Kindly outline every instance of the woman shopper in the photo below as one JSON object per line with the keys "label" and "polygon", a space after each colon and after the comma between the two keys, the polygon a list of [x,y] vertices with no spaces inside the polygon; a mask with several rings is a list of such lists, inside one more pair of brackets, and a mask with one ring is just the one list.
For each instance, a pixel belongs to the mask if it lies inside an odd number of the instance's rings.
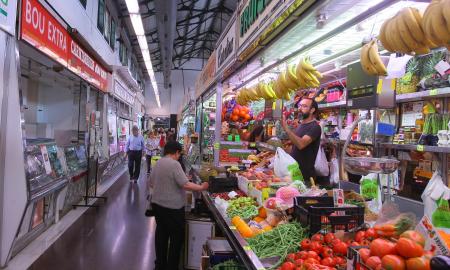
{"label": "woman shopper", "polygon": [[156,255],[155,270],[174,270],[178,269],[185,230],[185,210],[186,190],[193,191],[202,191],[208,189],[208,183],[204,183],[200,186],[189,181],[178,160],[183,149],[180,143],[171,141],[166,143],[164,150],[164,157],[159,160],[151,171],[150,180],[150,185],[153,189],[151,202],[156,221],[155,244]]}
{"label": "woman shopper", "polygon": [[149,174],[151,170],[151,160],[153,156],[157,155],[157,152],[159,148],[159,139],[156,137],[154,132],[152,131],[150,132],[149,133],[148,137],[146,140],[146,154],[147,170],[147,174]]}

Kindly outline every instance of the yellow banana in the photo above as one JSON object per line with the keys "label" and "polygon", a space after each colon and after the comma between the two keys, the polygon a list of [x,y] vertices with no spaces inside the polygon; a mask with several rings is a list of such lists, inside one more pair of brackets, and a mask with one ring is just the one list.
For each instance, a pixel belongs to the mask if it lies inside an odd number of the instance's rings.
{"label": "yellow banana", "polygon": [[415,24],[415,19],[414,19],[412,14],[410,13],[408,8],[403,8],[405,9],[401,10],[397,20],[398,29],[400,36],[412,51],[413,50],[417,48],[423,47],[423,45],[416,41],[416,40],[413,33],[408,26],[408,22],[411,26],[411,22],[410,20],[412,17]]}
{"label": "yellow banana", "polygon": [[428,6],[424,13],[423,17],[422,26],[424,31],[427,38],[428,39],[437,46],[441,46],[442,42],[439,37],[436,36],[433,30],[433,25],[432,18],[437,15],[435,10],[436,8],[440,8],[439,2],[437,1],[432,1]]}
{"label": "yellow banana", "polygon": [[448,28],[447,30],[447,25],[446,20],[443,14],[443,9],[446,7],[441,3],[436,5],[435,4],[434,10],[433,8],[431,20],[432,30],[436,38],[438,38],[442,43],[442,45],[446,45],[449,44],[450,40],[450,33]]}
{"label": "yellow banana", "polygon": [[316,70],[311,63],[310,64],[309,58],[308,58],[305,57],[300,60],[300,64],[303,70],[308,71],[314,71]]}
{"label": "yellow banana", "polygon": [[277,99],[277,97],[273,89],[273,85],[272,83],[268,83],[267,85],[266,83],[267,89],[267,90],[272,100],[273,99]]}
{"label": "yellow banana", "polygon": [[287,92],[283,95],[283,99],[286,100],[290,100],[291,99],[290,94],[291,93]]}
{"label": "yellow banana", "polygon": [[444,0],[441,2],[442,8],[442,13],[444,17],[446,22],[447,30],[450,31],[450,0]]}
{"label": "yellow banana", "polygon": [[279,99],[283,96],[282,95],[280,91],[280,87],[278,79],[276,80],[274,80],[273,89],[274,92],[277,98]]}
{"label": "yellow banana", "polygon": [[315,85],[315,87],[318,87],[320,84],[319,80],[316,77],[313,72],[309,71],[306,71],[306,74],[307,72],[309,76],[312,80],[313,85]]}
{"label": "yellow banana", "polygon": [[404,8],[401,12],[402,13],[402,17],[413,38],[419,43],[421,44],[425,44],[424,40],[426,39],[425,34],[424,32],[421,24],[423,19],[421,14],[419,10],[417,8],[409,7],[408,8]]}
{"label": "yellow banana", "polygon": [[296,70],[294,65],[290,65],[286,71],[288,79],[289,79],[293,86],[294,84],[295,86],[296,89],[299,85],[299,82],[297,77],[296,74]]}
{"label": "yellow banana", "polygon": [[360,55],[361,61],[361,65],[363,69],[367,74],[372,75],[377,75],[377,71],[376,69],[373,65],[369,58],[369,44],[365,44],[361,49]]}
{"label": "yellow banana", "polygon": [[387,70],[384,64],[381,59],[380,54],[379,56],[378,49],[377,40],[375,39],[369,43],[369,47],[368,52],[369,59],[373,67],[376,69],[377,75],[385,76],[387,74]]}
{"label": "yellow banana", "polygon": [[312,72],[315,77],[321,79],[319,78],[323,78],[323,75],[318,71],[316,70]]}
{"label": "yellow banana", "polygon": [[287,70],[282,73],[282,81],[285,86],[288,90],[293,89],[297,88],[296,87],[295,83],[292,83],[289,79],[288,74],[287,76],[288,71]]}
{"label": "yellow banana", "polygon": [[390,21],[390,19],[387,19],[382,25],[380,29],[380,32],[378,37],[380,40],[383,47],[387,50],[391,52],[395,52],[394,48],[392,47],[387,39],[386,34],[387,29],[386,31],[387,26]]}
{"label": "yellow banana", "polygon": [[[413,50],[415,48],[410,47],[410,45],[402,38],[401,34],[402,24],[403,26],[402,21],[399,15],[397,15],[394,19],[393,24],[394,25],[390,26],[396,32],[391,33],[391,37],[394,41],[394,42],[397,46],[398,51],[403,53],[410,54]],[[409,32],[406,33],[409,34]]]}

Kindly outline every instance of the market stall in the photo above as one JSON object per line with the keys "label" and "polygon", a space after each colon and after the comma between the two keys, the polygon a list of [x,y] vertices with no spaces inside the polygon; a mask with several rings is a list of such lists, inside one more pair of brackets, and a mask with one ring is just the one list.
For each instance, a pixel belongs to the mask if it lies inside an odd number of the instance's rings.
{"label": "market stall", "polygon": [[[219,164],[206,163],[193,171],[198,181],[209,181],[209,192],[202,192],[202,197],[213,218],[235,252],[235,258],[228,258],[245,269],[448,269],[450,213],[447,206],[450,193],[448,178],[449,80],[450,71],[448,45],[450,29],[432,20],[446,21],[444,9],[450,9],[446,1],[421,2],[401,1],[355,1],[348,3],[329,1],[314,4],[299,16],[299,3],[271,8],[272,14],[283,14],[282,18],[276,19],[270,15],[253,18],[244,12],[252,0],[243,3],[236,15],[244,25],[236,26],[237,49],[233,50],[237,62],[220,68],[219,81],[234,91],[219,91],[221,122],[215,128],[222,129],[214,147],[219,154]],[[289,155],[292,144],[280,126],[280,120],[283,116],[292,130],[299,125],[298,102],[305,97],[318,102],[322,133],[320,149],[324,149],[327,184],[318,184],[302,177],[301,166]],[[259,47],[274,29],[296,13],[297,21],[264,48]],[[261,36],[249,32],[262,17],[273,24],[267,29],[260,27],[253,30]],[[259,126],[263,127],[263,136],[252,132]],[[422,32],[420,40],[415,30]],[[238,69],[239,61],[245,62]],[[264,7],[257,12],[265,13]]]}

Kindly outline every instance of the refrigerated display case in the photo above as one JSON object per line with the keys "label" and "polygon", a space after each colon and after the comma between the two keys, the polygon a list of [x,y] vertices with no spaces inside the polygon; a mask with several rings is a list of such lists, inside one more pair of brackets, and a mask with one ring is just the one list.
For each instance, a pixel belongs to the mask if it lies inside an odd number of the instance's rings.
{"label": "refrigerated display case", "polygon": [[200,142],[201,150],[201,161],[206,162],[213,162],[214,158],[214,146],[213,148],[215,138],[214,133],[215,135],[216,109],[216,95],[215,91],[211,94],[203,99],[202,105],[201,122],[202,120],[201,129],[201,137]]}
{"label": "refrigerated display case", "polygon": [[64,152],[66,160],[68,170],[68,174],[71,176],[76,176],[86,171],[87,169],[87,161],[86,150],[84,145],[70,145],[72,146],[67,146],[64,148]]}

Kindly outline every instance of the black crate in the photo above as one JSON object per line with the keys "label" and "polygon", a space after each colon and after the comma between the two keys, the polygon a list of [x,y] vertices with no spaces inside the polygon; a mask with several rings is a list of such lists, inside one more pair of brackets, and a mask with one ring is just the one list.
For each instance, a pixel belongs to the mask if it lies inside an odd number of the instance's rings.
{"label": "black crate", "polygon": [[215,193],[228,192],[238,189],[238,184],[237,177],[228,177],[224,178],[218,177],[212,177],[212,175],[209,179],[209,187],[208,191],[211,193]]}
{"label": "black crate", "polygon": [[328,207],[334,206],[334,201],[333,197],[327,196],[311,197],[299,196],[294,198],[294,204],[295,206],[299,206],[307,208],[310,206],[315,206]]}
{"label": "black crate", "polygon": [[294,207],[294,216],[301,224],[310,228],[310,235],[319,232],[334,232],[340,230],[348,231],[351,229],[355,228],[364,223],[364,207],[359,206],[351,207],[321,207],[311,206],[303,207],[298,205]]}

